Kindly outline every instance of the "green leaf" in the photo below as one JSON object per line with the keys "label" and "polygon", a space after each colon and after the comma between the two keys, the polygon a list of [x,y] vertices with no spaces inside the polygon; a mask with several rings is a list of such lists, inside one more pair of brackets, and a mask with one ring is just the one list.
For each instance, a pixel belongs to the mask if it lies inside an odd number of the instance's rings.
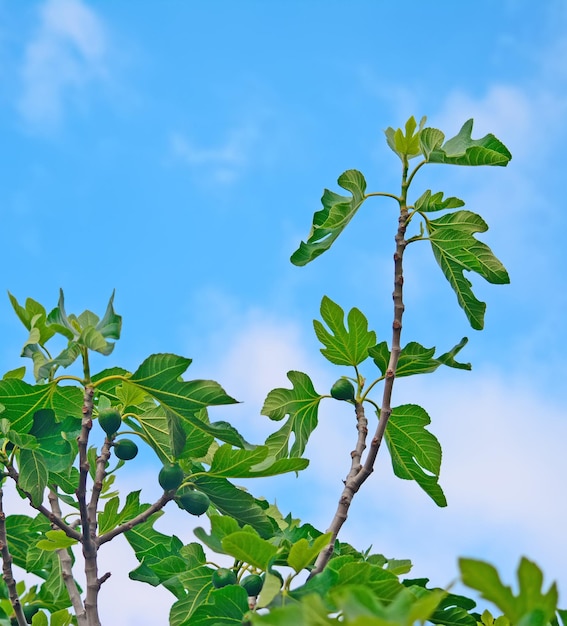
{"label": "green leaf", "polygon": [[30,432],[37,440],[41,447],[41,452],[49,472],[62,472],[72,463],[77,452],[76,439],[80,433],[81,425],[81,419],[70,416],[61,422],[56,422],[54,410],[50,409],[41,409],[35,412],[33,426]]}
{"label": "green leaf", "polygon": [[26,368],[25,366],[21,366],[21,367],[8,371],[3,375],[3,379],[5,380],[7,379],[11,379],[11,378],[20,380],[24,378],[26,372]]}
{"label": "green leaf", "polygon": [[20,449],[19,475],[18,486],[25,492],[30,494],[33,504],[37,506],[42,503],[44,491],[48,481],[48,471],[46,463],[41,454],[34,450]]}
{"label": "green leaf", "polygon": [[253,450],[234,449],[228,444],[224,444],[216,450],[209,473],[210,475],[239,478],[267,477],[291,471],[299,471],[305,468],[309,463],[307,459],[283,459],[277,460],[273,457],[268,457],[269,450],[268,446],[259,446]]}
{"label": "green leaf", "polygon": [[441,488],[438,483],[441,463],[441,447],[434,435],[424,428],[430,423],[430,418],[424,409],[416,405],[410,404],[393,408],[385,433],[386,441],[390,452],[394,473],[400,478],[408,480],[415,480],[437,505],[442,507],[447,505],[445,497]]}
{"label": "green leaf", "polygon": [[[277,458],[286,457],[289,453],[290,457],[300,457],[303,453],[310,435],[316,427],[318,421],[317,416],[319,403],[322,397],[316,392],[310,379],[306,374],[296,371],[291,371],[287,375],[294,388],[290,389],[278,388],[269,392],[262,409],[261,414],[266,416],[275,421],[279,421],[289,414],[289,419],[281,429],[267,438],[266,444],[270,449],[270,453]],[[296,436],[293,444],[288,453],[289,440],[292,433]]]}
{"label": "green leaf", "polygon": [[542,590],[543,574],[536,564],[522,556],[517,572],[517,576],[519,584],[519,594],[515,596],[510,587],[503,584],[496,569],[488,563],[478,560],[462,558],[458,560],[462,579],[464,584],[480,592],[482,597],[496,605],[514,625],[522,623],[526,626],[538,622],[545,624],[552,620],[557,610],[558,592],[554,582],[546,593]]}
{"label": "green leaf", "polygon": [[473,119],[469,119],[462,127],[457,135],[445,142],[442,146],[438,146],[431,151],[428,161],[432,163],[440,163],[471,166],[489,165],[494,166],[506,166],[512,157],[506,146],[493,135],[489,134],[479,140],[473,140],[471,135],[473,126]]}
{"label": "green leaf", "polygon": [[263,539],[257,534],[244,531],[238,531],[223,538],[221,542],[222,546],[224,552],[261,570],[267,570],[270,563],[278,551],[277,547],[268,541]]}
{"label": "green leaf", "polygon": [[464,277],[464,271],[474,271],[493,284],[509,284],[509,277],[503,265],[494,255],[488,246],[474,238],[474,233],[485,232],[488,228],[483,219],[476,214],[468,211],[457,211],[452,213],[448,213],[437,219],[426,222],[430,242],[436,259],[441,269],[457,295],[458,302],[465,312],[472,327],[480,331],[484,325],[485,303],[478,301],[472,291],[470,281]]}
{"label": "green leaf", "polygon": [[58,421],[62,421],[69,415],[80,416],[83,399],[83,393],[79,388],[71,386],[59,386],[55,383],[34,386],[17,379],[0,380],[0,402],[5,408],[2,417],[10,420],[12,430],[22,433],[27,433],[32,426],[34,413],[40,409],[49,408],[53,410]]}
{"label": "green leaf", "polygon": [[332,533],[327,533],[316,538],[311,545],[307,539],[303,538],[293,544],[291,548],[287,559],[288,565],[294,569],[296,573],[298,573],[309,566],[328,544]]}
{"label": "green leaf", "polygon": [[419,141],[421,152],[427,160],[429,160],[431,153],[435,150],[439,149],[443,143],[445,136],[443,132],[435,128],[427,127],[422,130],[420,134]]}
{"label": "green leaf", "polygon": [[327,330],[321,322],[314,320],[314,327],[317,337],[325,347],[321,351],[327,360],[335,364],[356,366],[368,358],[368,350],[376,343],[376,335],[374,331],[368,331],[368,322],[365,316],[356,308],[351,309],[348,315],[347,322],[348,329],[344,326],[344,310],[325,295],[321,303],[321,315],[331,332]]}
{"label": "green leaf", "polygon": [[140,504],[139,498],[141,492],[138,490],[132,492],[127,495],[123,509],[119,513],[119,497],[115,496],[107,500],[104,509],[99,515],[98,521],[99,527],[99,534],[102,535],[112,530],[121,524],[132,519],[145,510],[148,505]]}
{"label": "green leaf", "polygon": [[214,515],[210,515],[211,532],[209,536],[204,529],[200,527],[194,528],[194,534],[201,542],[214,551],[220,554],[225,553],[222,544],[222,539],[227,536],[240,530],[240,526],[236,520],[228,516]]}
{"label": "green leaf", "polygon": [[189,620],[197,608],[199,606],[206,601],[209,594],[212,590],[212,575],[213,569],[207,566],[201,565],[196,565],[189,568],[186,572],[179,575],[178,579],[185,589],[186,595],[173,604],[170,611],[169,618],[169,622],[170,626],[180,626],[184,624],[190,624]]}
{"label": "green leaf", "polygon": [[53,551],[60,549],[65,549],[78,543],[77,540],[68,537],[63,530],[50,530],[45,533],[45,539],[42,539],[37,542],[36,546],[42,550]]}
{"label": "green leaf", "polygon": [[455,361],[454,356],[467,344],[468,339],[465,337],[448,352],[434,358],[435,347],[428,349],[416,342],[410,342],[401,350],[396,371],[396,376],[399,377],[420,374],[430,373],[436,370],[440,365],[444,365],[458,369],[471,370],[471,363],[462,363]]}
{"label": "green leaf", "polygon": [[115,293],[114,290],[109,300],[105,314],[102,319],[96,326],[96,330],[100,332],[104,338],[117,340],[120,338],[122,322],[122,317],[116,314],[113,307]]}
{"label": "green leaf", "polygon": [[63,290],[60,288],[60,295],[58,305],[49,314],[47,318],[47,325],[52,330],[64,336],[70,340],[76,339],[79,335],[78,329],[73,327],[65,311]]}
{"label": "green leaf", "polygon": [[214,381],[206,380],[183,381],[180,378],[190,364],[192,360],[171,354],[154,354],[147,358],[130,378],[129,382],[153,397],[164,407],[195,427],[212,436],[240,448],[249,448],[250,446],[232,426],[225,422],[210,423],[199,418],[196,413],[208,406],[216,406],[236,403],[235,399],[227,395],[220,385]]}
{"label": "green leaf", "polygon": [[207,474],[194,477],[193,481],[197,489],[207,494],[214,506],[223,514],[231,516],[241,525],[249,524],[263,537],[269,537],[273,532],[273,526],[270,519],[250,494],[243,490],[236,487],[226,479],[209,476]]}
{"label": "green leaf", "polygon": [[362,173],[356,170],[346,170],[338,179],[338,185],[351,193],[352,197],[343,196],[326,189],[321,199],[324,208],[314,214],[312,227],[306,243],[301,242],[299,247],[291,257],[291,262],[297,266],[304,266],[329,249],[353,217],[365,199],[366,182]]}
{"label": "green leaf", "polygon": [[407,158],[411,159],[421,153],[420,137],[422,132],[423,127],[426,121],[426,117],[422,117],[418,128],[415,118],[412,116],[407,121],[405,125],[405,134],[400,127],[395,130],[389,126],[385,131],[387,143],[392,150],[403,160]]}
{"label": "green leaf", "polygon": [[94,326],[87,326],[82,331],[77,341],[78,344],[84,346],[90,350],[98,352],[104,355],[108,355],[114,350],[114,343],[110,342],[107,342],[101,332],[97,330]]}
{"label": "green leaf", "polygon": [[190,621],[182,622],[183,625],[192,626],[241,626],[244,614],[248,612],[248,600],[246,591],[240,585],[229,585],[220,589],[213,590],[209,595],[207,603],[199,605],[192,615]]}
{"label": "green leaf", "polygon": [[414,208],[416,211],[421,213],[426,212],[433,212],[448,209],[458,208],[464,206],[465,202],[460,199],[455,197],[449,197],[443,200],[443,192],[436,192],[433,196],[431,190],[426,190],[415,203]]}
{"label": "green leaf", "polygon": [[56,332],[52,329],[47,327],[46,322],[47,316],[45,308],[41,304],[30,298],[26,298],[25,307],[20,306],[16,298],[10,293],[8,293],[10,301],[17,315],[24,325],[30,332],[34,329],[39,332],[38,344],[44,345]]}

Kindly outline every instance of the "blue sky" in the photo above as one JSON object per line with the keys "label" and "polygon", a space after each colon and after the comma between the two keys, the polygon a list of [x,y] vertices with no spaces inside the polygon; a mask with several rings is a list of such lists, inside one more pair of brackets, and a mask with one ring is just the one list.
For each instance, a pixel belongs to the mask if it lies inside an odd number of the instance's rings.
{"label": "blue sky", "polygon": [[[472,331],[425,245],[408,249],[404,338],[446,350],[466,335],[471,339],[462,356],[473,363],[473,373],[449,371],[398,384],[395,402],[417,402],[428,410],[445,453],[441,479],[450,507],[438,511],[417,486],[392,478],[386,454],[353,507],[344,536],[356,545],[415,560],[415,573],[443,586],[455,578],[458,554],[497,562],[509,580],[522,553],[539,562],[567,598],[564,564],[567,546],[564,534],[567,416],[564,404],[566,275],[564,189],[567,94],[567,12],[562,1],[390,2],[368,1],[114,2],[64,0],[18,3],[0,0],[0,130],[4,155],[0,166],[1,286],[23,300],[30,295],[51,309],[63,287],[68,311],[103,310],[114,288],[116,310],[124,316],[123,336],[108,362],[133,369],[151,352],[175,352],[195,359],[187,375],[216,379],[244,404],[217,413],[256,441],[268,432],[271,424],[258,413],[268,390],[286,385],[288,369],[307,371],[323,394],[340,374],[325,364],[311,328],[323,294],[366,313],[380,339],[388,339],[395,207],[386,201],[369,202],[330,252],[304,269],[293,267],[287,259],[307,233],[324,186],[337,191],[336,178],[347,168],[362,170],[372,191],[397,191],[399,163],[384,141],[383,130],[415,115],[452,136],[469,117],[475,118],[474,137],[493,132],[510,147],[514,157],[507,169],[428,166],[415,178],[415,198],[427,187],[460,197],[487,220],[491,229],[482,237],[510,270],[511,286],[493,287],[473,277],[476,293],[488,303],[485,331]],[[306,451],[313,463],[302,477],[272,480],[256,488],[301,518],[324,528],[329,522],[348,463],[352,424],[334,408],[323,409],[322,425]],[[4,371],[20,365],[19,353],[26,335],[5,299],[0,304],[0,365]],[[133,586],[138,605],[126,607],[120,623],[161,623],[169,596]],[[155,471],[149,458],[126,479],[133,488],[142,471]],[[172,515],[175,533],[188,521]]]}

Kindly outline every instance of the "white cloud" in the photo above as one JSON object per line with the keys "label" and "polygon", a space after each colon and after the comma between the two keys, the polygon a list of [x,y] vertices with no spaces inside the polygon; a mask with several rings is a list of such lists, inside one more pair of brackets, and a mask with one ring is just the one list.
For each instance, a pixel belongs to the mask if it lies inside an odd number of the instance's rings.
{"label": "white cloud", "polygon": [[211,148],[199,147],[180,133],[173,133],[171,137],[171,146],[174,156],[178,157],[192,170],[198,172],[207,171],[213,182],[221,184],[229,184],[237,180],[250,163],[250,157],[259,138],[259,129],[252,124],[247,124],[229,131],[224,142],[219,146]]}
{"label": "white cloud", "polygon": [[51,127],[59,122],[65,107],[65,101],[71,96],[80,95],[87,85],[104,78],[106,71],[105,66],[108,47],[107,37],[104,26],[96,14],[80,0],[47,0],[40,9],[40,24],[34,38],[27,44],[22,72],[22,93],[18,103],[20,113],[27,122],[35,126]]}

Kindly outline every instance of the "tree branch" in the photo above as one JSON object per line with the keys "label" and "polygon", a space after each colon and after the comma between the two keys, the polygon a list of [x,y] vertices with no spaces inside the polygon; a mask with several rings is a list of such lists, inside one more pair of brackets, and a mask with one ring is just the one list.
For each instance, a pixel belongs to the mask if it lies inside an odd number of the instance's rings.
{"label": "tree branch", "polygon": [[175,498],[175,492],[173,491],[163,492],[163,495],[153,504],[137,516],[102,535],[98,537],[97,542],[98,546],[99,546],[111,540],[115,537],[130,530],[137,525],[147,521],[152,514],[160,510],[170,501]]}
{"label": "tree branch", "polygon": [[3,563],[2,569],[3,573],[3,577],[8,589],[10,601],[14,610],[18,626],[26,626],[26,621],[16,588],[16,582],[13,576],[12,564],[13,560],[8,546],[5,520],[6,516],[3,507],[3,490],[0,485],[0,551]]}
{"label": "tree branch", "polygon": [[[87,626],[87,621],[86,612],[81,598],[80,593],[73,575],[72,566],[72,559],[67,549],[60,549],[56,551],[61,565],[62,574],[62,578],[70,598],[73,609],[77,618],[78,626]],[[49,491],[48,497],[52,511],[56,516],[61,517],[61,511],[58,497],[56,492],[53,489]]]}
{"label": "tree branch", "polygon": [[[319,555],[309,576],[311,578],[322,571],[332,556],[335,541],[341,528],[348,516],[348,511],[353,497],[373,471],[376,458],[392,411],[391,400],[396,370],[401,350],[401,334],[404,309],[403,296],[403,256],[407,243],[405,236],[409,214],[407,206],[407,190],[410,182],[407,178],[408,168],[407,158],[403,162],[402,191],[399,201],[400,205],[400,212],[398,220],[398,228],[395,236],[396,248],[394,255],[394,289],[393,293],[394,309],[394,317],[392,325],[392,346],[384,384],[383,397],[378,424],[363,465],[359,464],[364,449],[367,431],[364,433],[363,446],[359,451],[363,431],[359,415],[364,413],[362,406],[357,404],[357,425],[359,437],[355,451],[351,454],[353,461],[332,522],[327,531],[332,533],[330,542]],[[358,467],[353,468],[356,458]]]}

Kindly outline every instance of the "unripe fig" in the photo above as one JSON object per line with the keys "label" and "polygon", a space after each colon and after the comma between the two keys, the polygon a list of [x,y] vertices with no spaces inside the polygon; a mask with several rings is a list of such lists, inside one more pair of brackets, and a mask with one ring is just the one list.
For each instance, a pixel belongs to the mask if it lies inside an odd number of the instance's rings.
{"label": "unripe fig", "polygon": [[207,495],[201,492],[195,490],[191,490],[185,492],[177,497],[176,499],[180,506],[192,515],[199,516],[206,512],[210,505],[210,501]]}
{"label": "unripe fig", "polygon": [[181,484],[184,477],[184,473],[182,469],[178,464],[169,463],[164,465],[160,471],[158,477],[159,484],[165,491],[176,490]]}
{"label": "unripe fig", "polygon": [[109,407],[100,411],[99,413],[98,420],[101,427],[107,435],[109,438],[116,433],[120,427],[122,422],[120,413],[117,409]]}
{"label": "unripe fig", "polygon": [[134,442],[129,439],[122,439],[114,443],[114,450],[116,457],[122,460],[130,460],[136,457],[138,453],[138,446]]}
{"label": "unripe fig", "polygon": [[212,583],[215,588],[221,588],[233,584],[237,584],[237,578],[235,573],[233,570],[225,568],[219,568],[213,572],[212,577]]}
{"label": "unripe fig", "polygon": [[335,382],[332,387],[330,393],[332,397],[338,400],[354,400],[355,396],[354,386],[350,381],[344,378],[341,378]]}
{"label": "unripe fig", "polygon": [[245,589],[249,597],[254,597],[260,594],[263,584],[263,580],[258,574],[252,574],[247,576],[240,581],[240,585]]}

